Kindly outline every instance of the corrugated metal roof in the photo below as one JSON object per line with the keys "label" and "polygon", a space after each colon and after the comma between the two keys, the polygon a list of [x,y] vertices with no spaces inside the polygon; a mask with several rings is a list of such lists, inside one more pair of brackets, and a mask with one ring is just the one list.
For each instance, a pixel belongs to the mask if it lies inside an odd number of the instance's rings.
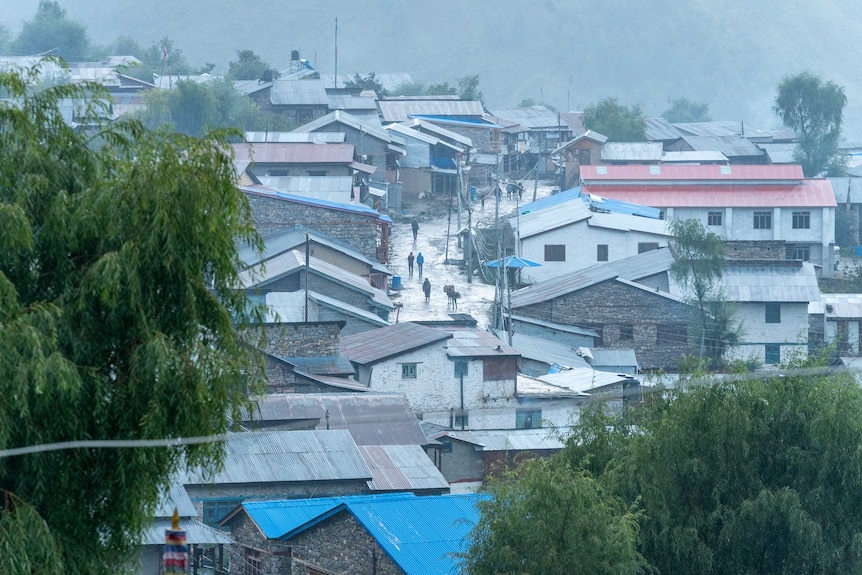
{"label": "corrugated metal roof", "polygon": [[652,141],[659,141],[668,142],[676,140],[682,137],[682,133],[665,119],[660,118],[645,118],[645,131],[646,139]]}
{"label": "corrugated metal roof", "polygon": [[[288,274],[305,267],[305,255],[297,250],[292,250],[273,257],[262,264],[255,265],[243,271],[239,275],[240,284],[243,288],[262,287]],[[395,309],[386,292],[373,286],[364,278],[313,256],[309,258],[309,267],[311,272],[321,275],[344,286],[363,292],[379,307],[386,309]]]}
{"label": "corrugated metal roof", "polygon": [[704,150],[719,151],[729,158],[740,157],[758,157],[764,155],[764,151],[748,139],[742,136],[683,136],[684,141],[695,150]]}
{"label": "corrugated metal roof", "polygon": [[273,105],[303,105],[328,106],[329,100],[323,82],[318,79],[306,79],[294,80],[279,78],[274,81],[270,95],[270,100]]}
{"label": "corrugated metal roof", "polygon": [[734,165],[730,166],[712,165],[662,165],[658,168],[648,165],[611,165],[605,166],[585,165],[580,167],[580,176],[585,183],[592,184],[599,182],[667,181],[669,182],[678,181],[706,183],[710,181],[727,182],[738,180],[753,182],[758,181],[780,184],[787,184],[788,180],[801,181],[805,178],[800,165]]}
{"label": "corrugated metal roof", "polygon": [[509,317],[513,322],[522,322],[544,327],[558,331],[597,338],[598,334],[596,331],[589,329],[571,325],[566,325],[538,319],[514,314]]}
{"label": "corrugated metal roof", "polygon": [[706,122],[673,123],[673,126],[682,133],[687,136],[723,137],[734,136],[742,136],[746,130],[744,124],[740,121],[709,121]]}
{"label": "corrugated metal roof", "polygon": [[[628,280],[637,280],[648,276],[667,271],[674,260],[670,250],[666,248],[660,248],[615,261],[595,265],[517,290],[511,294],[511,305],[513,309],[547,301],[610,279],[617,278]],[[668,296],[663,292],[659,295]]]}
{"label": "corrugated metal roof", "polygon": [[299,196],[334,202],[349,203],[353,192],[353,176],[271,176],[259,173],[256,178],[264,185],[282,192]]}
{"label": "corrugated metal roof", "polygon": [[271,292],[264,294],[266,309],[266,323],[300,323],[306,321],[314,322],[319,320],[319,311],[316,302],[309,302],[306,316],[306,300],[304,291],[296,291],[294,292]]}
{"label": "corrugated metal roof", "polygon": [[721,283],[723,296],[728,302],[808,302],[820,299],[820,291],[814,266],[810,262],[784,261],[769,260],[748,262],[730,261],[723,273]]}
{"label": "corrugated metal roof", "polygon": [[237,484],[351,480],[371,480],[371,475],[348,430],[301,430],[297,431],[274,431],[231,433],[225,445],[226,452],[223,469],[214,473],[203,469],[189,471],[182,480],[183,485]]}
{"label": "corrugated metal roof", "polygon": [[402,100],[396,99],[384,99],[377,102],[383,122],[401,122],[407,120],[413,116],[468,116],[481,117],[485,112],[480,101],[428,99],[411,99]]}
{"label": "corrugated metal roof", "polygon": [[350,164],[354,158],[354,146],[350,144],[326,144],[283,142],[261,142],[259,143],[238,143],[232,144],[235,155],[235,161],[247,160],[260,164],[301,164],[331,163]]}
{"label": "corrugated metal roof", "polygon": [[488,331],[476,329],[457,329],[452,331],[453,338],[446,342],[446,353],[449,358],[506,357],[519,357],[520,355],[516,349],[506,344],[494,334]]}
{"label": "corrugated metal roof", "polygon": [[335,144],[344,143],[346,135],[342,132],[280,132],[258,131],[249,131],[244,133],[245,142],[254,143],[268,142],[275,143],[303,143],[326,144]]}
{"label": "corrugated metal roof", "polygon": [[425,445],[427,441],[416,417],[404,394],[378,393],[359,394],[351,393],[332,393],[328,394],[270,394],[254,399],[257,407],[253,419],[271,423],[290,420],[307,419],[319,419],[317,429],[325,429],[328,424],[331,429],[347,429],[357,445]]}
{"label": "corrugated metal roof", "polygon": [[461,431],[449,431],[445,435],[451,438],[482,446],[482,451],[486,452],[501,451],[518,451],[537,450],[560,449],[564,446],[564,442],[560,440],[554,429],[544,428],[512,430],[483,430]]}
{"label": "corrugated metal roof", "polygon": [[[840,319],[855,319],[862,318],[862,294],[836,294],[822,293],[820,297],[820,304],[827,319],[835,320]],[[826,306],[831,306],[831,312],[829,307]]]}
{"label": "corrugated metal roof", "polygon": [[718,151],[705,150],[703,151],[668,151],[664,152],[660,162],[665,163],[690,163],[694,164],[701,163],[714,163],[727,164],[729,161],[725,155]]}
{"label": "corrugated metal roof", "polygon": [[509,223],[513,230],[517,231],[521,240],[537,235],[587,219],[594,215],[584,203],[578,198],[574,198],[568,202],[564,204],[564,209],[545,209],[528,213],[522,213],[527,210],[522,210],[521,215],[510,219]]}
{"label": "corrugated metal roof", "polygon": [[577,355],[576,351],[571,345],[552,339],[520,333],[516,330],[512,336],[512,345],[523,358],[544,363],[573,367],[588,367],[586,361],[581,357]]}
{"label": "corrugated metal roof", "polygon": [[580,195],[585,204],[597,211],[607,211],[615,214],[634,215],[657,220],[661,218],[661,214],[660,210],[646,206],[624,202],[617,200],[600,196],[596,194],[585,193]]}
{"label": "corrugated metal roof", "polygon": [[657,162],[662,159],[663,147],[660,142],[607,142],[602,146],[601,157],[602,161],[632,161]]}
{"label": "corrugated metal roof", "polygon": [[797,144],[789,143],[758,143],[757,146],[766,152],[771,164],[785,164],[796,163],[797,160],[794,157],[794,153],[797,147]]}
{"label": "corrugated metal roof", "polygon": [[669,237],[672,235],[668,228],[668,222],[664,220],[643,217],[635,215],[622,214],[618,213],[593,213],[588,222],[588,226],[598,228],[611,229],[622,231],[636,231],[661,236]]}
{"label": "corrugated metal roof", "polygon": [[378,126],[371,125],[361,121],[355,116],[340,110],[339,109],[295,129],[294,132],[315,132],[336,123],[341,123],[358,131],[360,131],[365,135],[376,138],[388,144],[392,143],[391,135],[385,130]]}
{"label": "corrugated metal roof", "polygon": [[469,137],[453,132],[435,124],[416,118],[412,118],[399,123],[402,126],[417,130],[424,133],[429,133],[438,137],[451,143],[459,144],[467,149],[472,148],[472,141]]}
{"label": "corrugated metal roof", "polygon": [[799,184],[782,186],[770,185],[744,185],[734,184],[724,185],[696,183],[685,185],[641,184],[614,184],[585,186],[584,190],[590,193],[595,192],[610,198],[660,208],[681,207],[714,207],[718,208],[749,207],[836,207],[836,200],[830,184],[825,180],[805,180]]}
{"label": "corrugated metal roof", "polygon": [[197,517],[198,513],[183,485],[176,480],[171,485],[167,492],[162,495],[155,511],[152,517],[159,518],[172,518],[175,508],[181,518],[190,517]]}
{"label": "corrugated metal roof", "polygon": [[590,348],[590,352],[593,357],[593,365],[600,370],[605,366],[632,366],[639,369],[639,366],[634,349],[619,349],[597,348]]}
{"label": "corrugated metal roof", "polygon": [[372,480],[368,482],[369,488],[375,491],[394,491],[417,490],[448,490],[449,484],[428,456],[420,445],[369,445],[358,447],[373,476]]}
{"label": "corrugated metal roof", "polygon": [[579,394],[599,394],[606,391],[608,387],[617,385],[629,381],[634,381],[631,376],[604,371],[599,371],[589,367],[569,369],[554,373],[544,375],[537,378],[541,381],[554,385]]}
{"label": "corrugated metal roof", "polygon": [[372,208],[363,204],[355,203],[347,204],[312,198],[293,195],[271,189],[261,186],[250,186],[238,186],[243,193],[273,197],[286,201],[341,211],[370,216],[383,222],[392,223],[392,219],[388,216],[381,214]]}
{"label": "corrugated metal roof", "polygon": [[827,178],[831,185],[838,204],[842,205],[846,203],[862,203],[862,178],[854,177],[835,177],[833,178]]}
{"label": "corrugated metal roof", "polygon": [[376,363],[391,357],[395,356],[446,340],[452,339],[452,334],[442,330],[423,326],[419,324],[410,322],[403,322],[369,331],[340,337],[340,352],[349,358],[351,362],[366,365]]}
{"label": "corrugated metal roof", "polygon": [[[234,545],[234,541],[224,533],[194,519],[189,518],[181,520],[180,527],[185,533],[186,543],[190,545]],[[140,541],[140,545],[165,545],[165,531],[171,529],[172,523],[171,518],[163,518],[155,521],[144,529]]]}
{"label": "corrugated metal roof", "polygon": [[588,130],[583,133],[557,147],[552,153],[552,155],[559,153],[575,143],[585,140],[590,140],[600,144],[603,144],[607,142],[607,136],[591,130]]}
{"label": "corrugated metal roof", "polygon": [[543,106],[530,106],[508,109],[500,109],[490,110],[489,112],[494,115],[533,130],[548,129],[564,130],[568,131],[569,127],[561,118],[560,114]]}
{"label": "corrugated metal roof", "polygon": [[327,94],[329,110],[362,111],[373,111],[375,114],[377,110],[377,103],[375,97],[365,96],[358,96],[347,94],[332,94]]}
{"label": "corrugated metal roof", "polygon": [[264,90],[272,88],[272,82],[263,82],[259,80],[242,80],[240,81],[233,81],[232,84],[235,90],[241,94],[248,95]]}
{"label": "corrugated metal roof", "polygon": [[372,312],[363,309],[346,303],[331,297],[315,292],[309,292],[309,297],[313,299],[320,307],[324,307],[336,310],[341,312],[348,316],[352,316],[380,327],[388,326],[390,323]]}
{"label": "corrugated metal roof", "polygon": [[520,213],[524,214],[528,212],[534,212],[557,206],[580,196],[581,187],[578,186],[573,188],[566,190],[560,192],[521,206]]}

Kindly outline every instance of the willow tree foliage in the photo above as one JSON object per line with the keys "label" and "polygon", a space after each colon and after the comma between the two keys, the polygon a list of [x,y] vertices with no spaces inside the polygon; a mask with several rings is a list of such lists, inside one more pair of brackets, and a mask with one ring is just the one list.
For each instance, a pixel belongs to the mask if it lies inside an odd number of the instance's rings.
{"label": "willow tree foliage", "polygon": [[[231,412],[236,414],[246,402],[246,389],[258,381],[259,366],[247,353],[233,325],[253,313],[237,290],[237,238],[259,244],[243,197],[234,186],[234,173],[224,134],[214,133],[198,139],[167,132],[149,132],[135,122],[101,123],[106,95],[93,87],[58,86],[35,94],[36,71],[0,72],[0,88],[6,97],[0,106],[0,359],[0,450],[79,440],[126,440],[176,438],[226,433]],[[8,504],[0,507],[0,556],[14,553],[18,564],[40,563],[25,573],[52,573],[52,557],[60,557],[64,573],[109,573],[127,557],[170,475],[185,465],[216,464],[222,454],[218,443],[165,448],[71,449],[0,458],[0,490]],[[85,128],[75,128],[64,120],[61,104],[72,103]]]}
{"label": "willow tree foliage", "polygon": [[661,574],[821,574],[862,572],[862,425],[862,390],[850,376],[787,371],[780,377],[739,379],[688,384],[660,398],[656,393],[644,406],[617,418],[597,413],[583,418],[562,455],[575,470],[587,469],[614,494],[630,503],[637,501],[641,514],[638,549]]}
{"label": "willow tree foliage", "polygon": [[783,78],[778,87],[773,109],[784,125],[795,132],[799,140],[794,156],[801,165],[805,176],[810,177],[816,176],[824,172],[830,172],[834,175],[839,175],[843,166],[838,148],[843,120],[843,111],[847,101],[844,88],[831,81],[824,82],[819,77],[807,72]]}
{"label": "willow tree foliage", "polygon": [[635,105],[630,108],[618,102],[615,98],[609,97],[588,106],[583,110],[582,123],[585,128],[607,136],[609,141],[616,142],[636,142],[645,141],[646,124],[643,110],[639,105]]}
{"label": "willow tree foliage", "polygon": [[557,459],[535,459],[523,463],[518,471],[490,484],[489,497],[479,501],[480,518],[469,537],[469,548],[463,555],[463,570],[469,575],[527,574],[562,575],[620,575],[641,573],[646,564],[636,549],[638,516],[616,497],[605,492],[602,486],[586,473],[573,470]]}

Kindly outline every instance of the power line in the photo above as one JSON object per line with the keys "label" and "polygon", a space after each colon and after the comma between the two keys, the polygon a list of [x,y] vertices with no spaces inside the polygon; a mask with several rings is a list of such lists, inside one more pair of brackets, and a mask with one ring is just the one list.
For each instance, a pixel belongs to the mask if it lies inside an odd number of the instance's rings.
{"label": "power line", "polygon": [[139,440],[81,440],[43,444],[9,449],[0,450],[0,459],[8,457],[53,451],[77,449],[101,449],[153,447],[174,447],[188,445],[225,442],[228,438],[226,434],[217,435],[163,439]]}

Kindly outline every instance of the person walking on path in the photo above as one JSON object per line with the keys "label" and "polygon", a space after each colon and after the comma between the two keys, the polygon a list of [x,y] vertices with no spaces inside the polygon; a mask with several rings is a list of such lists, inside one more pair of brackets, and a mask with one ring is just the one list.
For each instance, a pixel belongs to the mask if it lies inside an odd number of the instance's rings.
{"label": "person walking on path", "polygon": [[431,285],[431,284],[428,278],[426,277],[423,283],[423,284],[422,288],[425,295],[425,301],[428,302],[430,301]]}
{"label": "person walking on path", "polygon": [[414,243],[417,239],[418,233],[419,224],[418,226],[418,221],[414,219],[411,224],[414,241]]}
{"label": "person walking on path", "polygon": [[418,269],[418,273],[419,277],[422,277],[423,273],[424,256],[423,256],[421,252],[419,252],[415,259]]}
{"label": "person walking on path", "polygon": [[408,266],[408,271],[409,277],[413,277],[413,272],[414,260],[415,258],[411,250],[407,258]]}

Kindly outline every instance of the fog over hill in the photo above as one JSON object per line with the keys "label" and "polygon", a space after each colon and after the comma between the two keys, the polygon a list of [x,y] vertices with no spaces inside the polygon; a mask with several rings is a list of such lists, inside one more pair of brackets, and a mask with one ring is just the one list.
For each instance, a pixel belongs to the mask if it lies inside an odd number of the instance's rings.
{"label": "fog over hill", "polygon": [[[862,33],[862,15],[857,0],[612,0],[608,2],[577,0],[438,0],[432,3],[400,0],[241,1],[235,0],[58,0],[70,17],[85,24],[94,43],[108,44],[120,35],[130,35],[146,46],[168,35],[195,65],[213,62],[222,73],[238,49],[252,49],[276,67],[286,68],[291,50],[297,49],[325,74],[335,69],[335,21],[338,17],[338,72],[408,72],[417,82],[455,84],[459,77],[477,73],[487,108],[513,107],[527,97],[562,110],[576,110],[610,95],[627,104],[641,104],[648,115],[660,115],[671,99],[683,97],[708,104],[714,120],[742,120],[747,125],[766,129],[780,124],[770,111],[776,86],[783,76],[807,70],[845,87],[848,98],[845,134],[849,139],[862,139],[862,75],[857,73]],[[16,33],[35,12],[39,0],[0,0],[0,18]]]}

